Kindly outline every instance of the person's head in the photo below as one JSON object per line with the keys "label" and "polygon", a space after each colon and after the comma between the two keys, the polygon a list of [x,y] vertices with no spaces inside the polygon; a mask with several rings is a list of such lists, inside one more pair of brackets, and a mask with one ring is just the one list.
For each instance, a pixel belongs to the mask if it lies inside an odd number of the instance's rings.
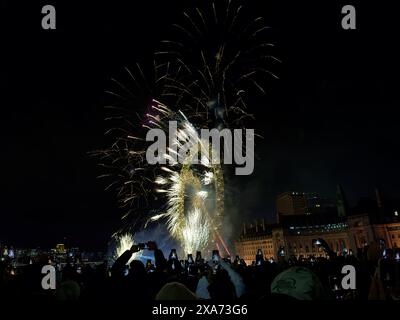
{"label": "person's head", "polygon": [[39,254],[33,261],[34,264],[41,265],[47,265],[48,263],[48,256],[44,254]]}
{"label": "person's head", "polygon": [[55,296],[56,300],[67,301],[75,301],[79,300],[81,291],[80,287],[77,282],[68,280],[60,284],[59,288],[57,288]]}
{"label": "person's head", "polygon": [[324,290],[320,281],[316,275],[311,271],[307,268],[303,267],[292,267],[282,272],[276,276],[271,285],[271,295],[287,295],[298,300],[314,300],[319,299],[324,297]]}
{"label": "person's head", "polygon": [[208,287],[208,289],[211,299],[218,300],[232,300],[236,298],[236,292],[235,287],[231,280],[230,276],[226,270],[220,267],[217,272],[212,278],[213,279],[211,283]]}
{"label": "person's head", "polygon": [[196,300],[197,298],[195,294],[191,291],[184,285],[178,282],[170,282],[163,286],[160,291],[156,294],[155,300]]}
{"label": "person's head", "polygon": [[130,276],[144,276],[146,273],[145,267],[142,261],[138,260],[132,260],[130,264],[130,268],[129,273]]}
{"label": "person's head", "polygon": [[72,280],[76,280],[78,276],[77,272],[75,271],[74,267],[73,267],[69,264],[67,264],[62,271],[62,281]]}

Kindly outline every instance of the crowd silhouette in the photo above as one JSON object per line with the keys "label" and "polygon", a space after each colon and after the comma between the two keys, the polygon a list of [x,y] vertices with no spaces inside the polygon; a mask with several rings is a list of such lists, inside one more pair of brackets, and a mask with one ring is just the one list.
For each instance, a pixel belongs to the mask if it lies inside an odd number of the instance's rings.
{"label": "crowd silhouette", "polygon": [[[57,270],[57,285],[55,290],[44,290],[41,285],[42,277],[41,268],[49,262],[46,256],[40,256],[31,263],[16,270],[6,258],[0,262],[0,299],[26,298],[36,300],[103,301],[115,300],[120,301],[186,300],[202,299],[216,301],[308,300],[398,300],[400,284],[398,252],[390,249],[381,250],[377,243],[371,243],[356,255],[338,256],[331,252],[327,252],[327,257],[318,257],[300,258],[279,256],[277,261],[265,260],[260,249],[255,257],[255,262],[248,266],[239,256],[234,259],[220,257],[218,251],[214,250],[209,260],[203,258],[199,251],[194,258],[189,254],[186,260],[179,260],[174,248],[166,258],[155,242],[148,242],[145,247],[153,253],[155,258],[144,263],[139,260],[132,260],[132,255],[143,248],[139,245],[134,245],[123,253],[110,267],[107,262],[95,266],[90,264],[81,265],[76,263],[68,262],[61,270]],[[356,271],[356,289],[343,289],[341,285],[342,269],[344,265],[353,265]]]}

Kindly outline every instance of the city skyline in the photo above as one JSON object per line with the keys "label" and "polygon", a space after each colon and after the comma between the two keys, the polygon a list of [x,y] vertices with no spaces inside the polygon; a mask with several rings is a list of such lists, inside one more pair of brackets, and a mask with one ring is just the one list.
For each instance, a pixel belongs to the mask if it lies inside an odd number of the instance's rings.
{"label": "city skyline", "polygon": [[[37,245],[54,243],[57,238],[79,239],[83,246],[93,247],[106,245],[113,233],[119,228],[122,211],[118,206],[114,192],[104,190],[106,185],[96,178],[102,173],[89,153],[105,145],[104,133],[108,128],[104,120],[107,116],[104,106],[110,101],[104,92],[111,87],[111,78],[123,79],[124,67],[134,67],[137,60],[147,64],[153,49],[183,8],[192,4],[184,1],[174,1],[176,6],[159,1],[151,1],[144,4],[121,4],[111,7],[100,3],[95,7],[83,4],[78,11],[73,5],[60,5],[57,30],[45,31],[35,19],[40,16],[40,5],[32,3],[25,5],[5,3],[8,12],[20,12],[21,21],[15,27],[10,16],[5,18],[5,23],[14,28],[5,39],[4,77],[0,80],[7,93],[0,99],[4,110],[1,119],[2,141],[2,190],[0,236],[16,243]],[[385,15],[376,17],[374,5],[363,4],[359,28],[348,32],[341,29],[339,21],[341,5],[335,3],[323,4],[316,1],[308,4],[294,4],[291,11],[277,1],[250,5],[251,11],[261,14],[271,28],[270,39],[282,63],[274,69],[280,79],[269,83],[264,97],[250,98],[249,106],[256,119],[248,127],[264,138],[256,140],[254,173],[248,177],[231,177],[234,187],[225,191],[232,201],[226,205],[237,228],[243,220],[262,215],[268,220],[275,220],[275,199],[278,194],[290,190],[318,193],[322,196],[335,198],[337,184],[342,185],[351,206],[355,206],[361,197],[374,197],[375,187],[390,199],[398,200],[400,193],[400,173],[395,152],[399,149],[397,112],[398,98],[395,77],[398,64],[398,49],[393,43],[395,19],[393,10],[388,10]]]}
{"label": "city skyline", "polygon": [[[277,195],[274,204],[274,209],[272,214],[263,212],[252,216],[244,215],[242,219],[238,219],[236,227],[229,236],[229,242],[233,246],[242,232],[244,225],[251,228],[259,223],[259,221],[266,225],[273,225],[281,223],[281,217],[297,215],[302,216],[312,215],[323,216],[340,216],[347,217],[361,215],[367,215],[371,217],[380,216],[390,220],[398,219],[400,208],[400,201],[397,199],[388,199],[376,188],[373,196],[367,197],[361,197],[355,205],[349,205],[346,200],[346,207],[345,212],[341,213],[339,208],[341,205],[337,194],[333,197],[325,197],[315,192],[307,192],[290,190]],[[21,243],[12,239],[0,239],[0,245],[18,248],[33,248],[50,249],[56,247],[59,243],[68,244],[68,247],[80,247],[82,244],[84,250],[97,250],[105,252],[108,251],[112,242],[111,238],[104,243],[93,246],[88,246],[78,238],[69,238],[61,235],[52,238],[47,241],[31,246],[27,243]],[[304,197],[304,201],[300,201],[301,205],[294,206],[286,212],[281,212],[279,203],[279,199],[287,194],[297,197]],[[153,229],[159,229],[160,225],[155,228],[149,228],[149,233],[154,237],[150,240],[157,240],[158,234]],[[140,239],[144,240],[143,235],[143,231],[140,231]],[[341,195],[346,199],[346,194]],[[287,208],[286,204],[283,208]],[[341,187],[338,184],[337,188]]]}

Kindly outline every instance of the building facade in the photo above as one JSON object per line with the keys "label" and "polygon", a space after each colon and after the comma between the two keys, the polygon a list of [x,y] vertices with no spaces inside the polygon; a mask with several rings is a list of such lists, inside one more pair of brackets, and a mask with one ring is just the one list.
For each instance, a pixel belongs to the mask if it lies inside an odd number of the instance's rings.
{"label": "building facade", "polygon": [[262,222],[256,222],[250,225],[244,225],[241,233],[235,244],[236,253],[248,264],[252,264],[255,259],[256,253],[258,249],[262,249],[265,259],[277,259],[280,251],[287,257],[294,256],[297,258],[305,257],[304,258],[325,256],[326,254],[321,247],[314,245],[314,239],[322,238],[337,255],[344,254],[356,254],[366,246],[374,241],[384,241],[386,248],[400,248],[400,221],[393,221],[389,223],[382,223],[372,222],[368,214],[362,214],[345,217],[322,215],[301,215],[285,216],[279,224],[273,225],[266,225]]}
{"label": "building facade", "polygon": [[261,249],[263,253],[265,258],[273,257],[275,248],[272,236],[271,227],[267,230],[265,224],[263,220],[257,221],[253,224],[243,224],[241,235],[239,240],[235,242],[235,246],[236,254],[246,261],[247,264],[251,263],[255,258],[256,253],[258,249]]}

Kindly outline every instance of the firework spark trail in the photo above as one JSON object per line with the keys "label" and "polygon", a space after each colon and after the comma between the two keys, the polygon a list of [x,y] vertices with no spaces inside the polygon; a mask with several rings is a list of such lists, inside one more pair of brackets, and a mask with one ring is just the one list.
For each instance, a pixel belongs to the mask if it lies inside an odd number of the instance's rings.
{"label": "firework spark trail", "polygon": [[196,207],[192,211],[188,212],[184,226],[182,230],[183,245],[183,249],[185,253],[193,253],[199,250],[206,248],[209,243],[210,233],[210,223],[206,216],[202,213],[200,209]]}
{"label": "firework spark trail", "polygon": [[[201,139],[198,132],[183,113],[179,112],[182,120],[176,134],[176,141],[174,141],[180,150],[189,138],[193,143],[184,155],[177,154],[179,161],[175,161],[174,164],[168,167],[164,166],[160,169],[165,173],[156,177],[155,182],[159,187],[156,191],[160,193],[166,194],[167,200],[166,213],[158,214],[150,218],[151,222],[163,218],[167,218],[167,227],[173,237],[182,243],[182,247],[185,253],[193,253],[197,250],[205,250],[209,244],[212,237],[212,233],[219,228],[223,216],[223,212],[210,212],[206,205],[210,193],[203,189],[214,182],[214,171],[221,175],[221,171],[214,170],[214,166],[210,158],[210,154],[207,143]],[[217,194],[222,191],[214,186],[213,193],[216,199],[212,210],[217,211],[221,209],[221,205],[216,202],[223,200],[223,194]],[[192,168],[193,160],[198,157],[199,151],[202,156],[198,165],[201,169],[194,172]],[[165,154],[164,158],[169,159],[170,155]],[[224,180],[220,176],[219,180]]]}

